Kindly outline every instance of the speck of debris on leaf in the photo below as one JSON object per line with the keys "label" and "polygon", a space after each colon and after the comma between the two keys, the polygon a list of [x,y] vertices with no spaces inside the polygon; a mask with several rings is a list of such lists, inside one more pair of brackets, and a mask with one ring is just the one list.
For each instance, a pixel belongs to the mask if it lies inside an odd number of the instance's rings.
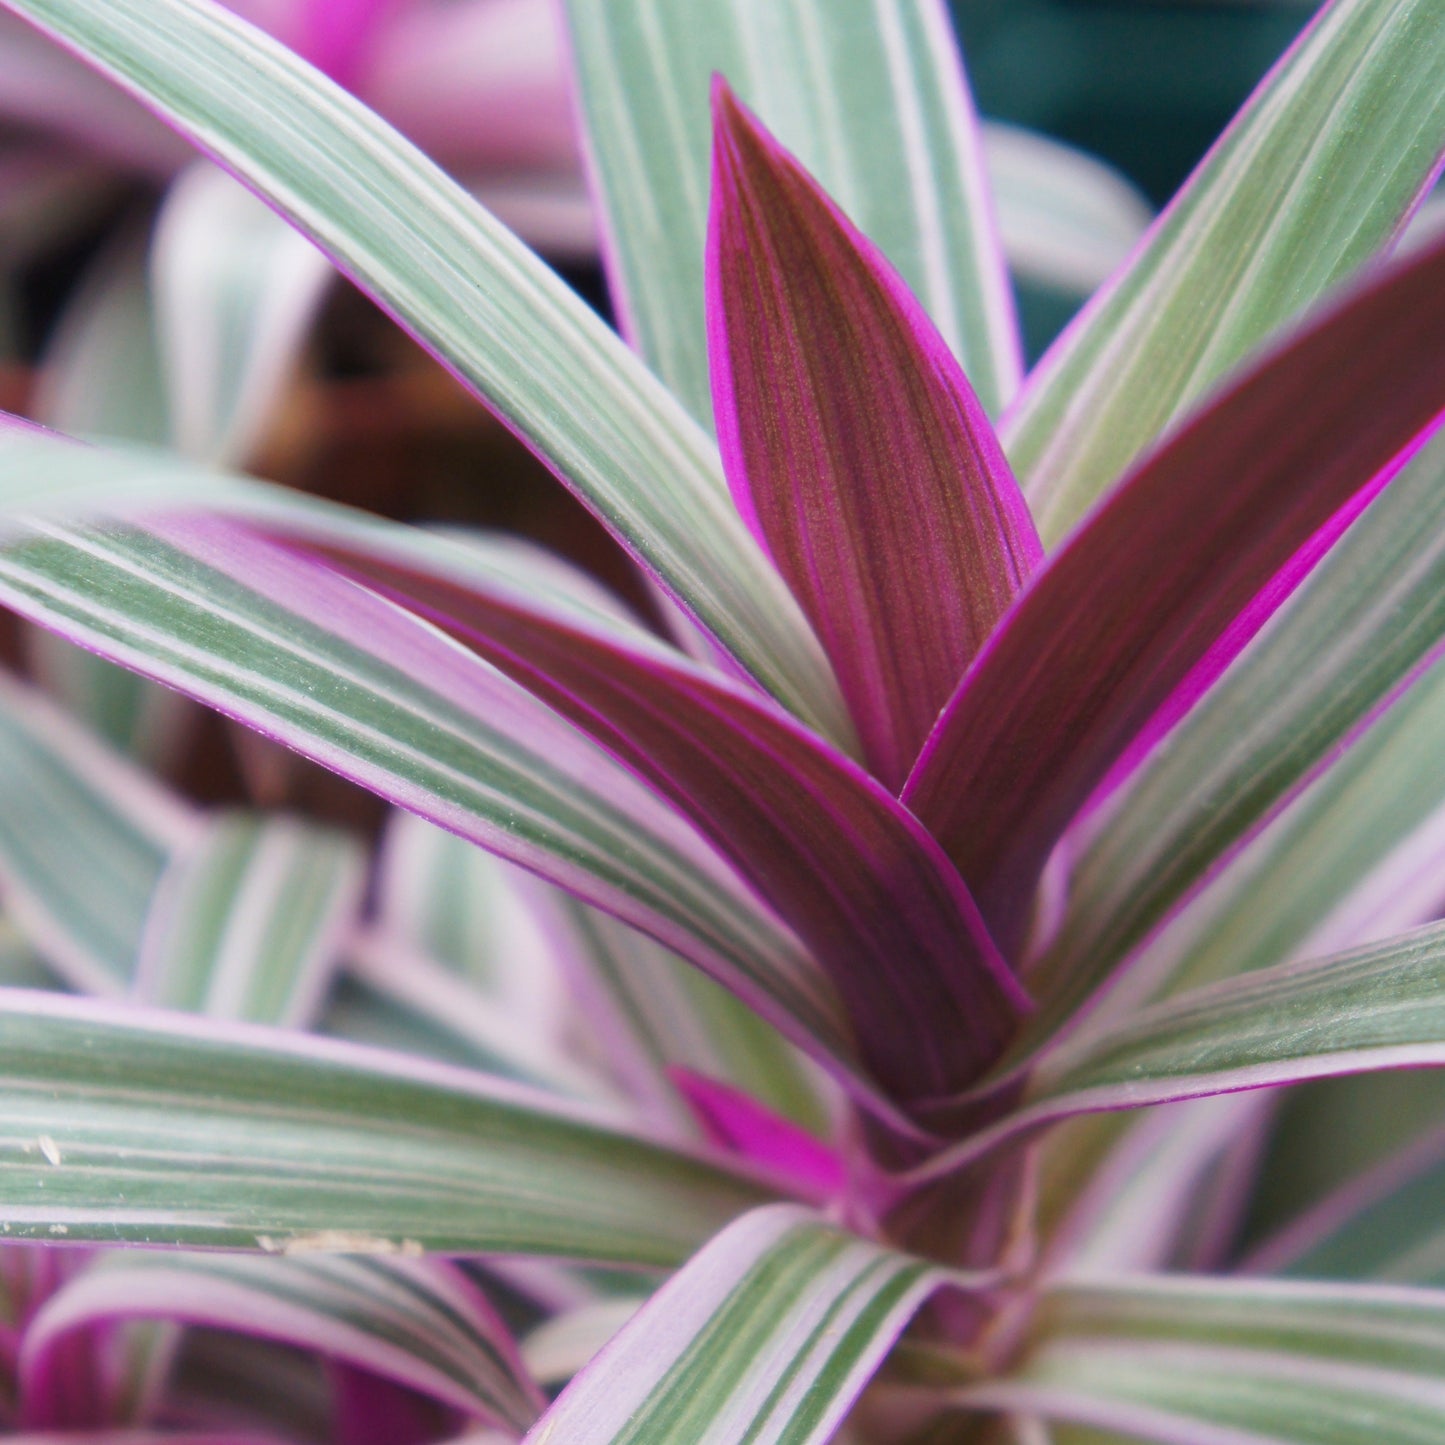
{"label": "speck of debris on leaf", "polygon": [[419,1256],[425,1252],[422,1244],[416,1240],[406,1239],[399,1241],[363,1233],[340,1230],[323,1230],[284,1238],[265,1235],[256,1235],[257,1245],[266,1253],[291,1256],[314,1253]]}

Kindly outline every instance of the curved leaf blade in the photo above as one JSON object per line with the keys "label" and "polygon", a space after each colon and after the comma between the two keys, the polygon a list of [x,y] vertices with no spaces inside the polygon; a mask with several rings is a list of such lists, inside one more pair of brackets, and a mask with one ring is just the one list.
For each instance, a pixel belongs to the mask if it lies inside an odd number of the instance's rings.
{"label": "curved leaf blade", "polygon": [[799,715],[848,746],[851,737],[832,678],[805,621],[729,504],[716,453],[699,427],[629,351],[539,260],[409,143],[334,84],[220,6],[197,0],[120,0],[99,8],[83,0],[13,0],[11,7],[126,87],[274,205],[489,404],[592,509],[732,657]]}
{"label": "curved leaf blade", "polygon": [[1161,1001],[1116,1022],[1082,1029],[1037,1061],[1016,1111],[920,1168],[916,1178],[932,1177],[955,1169],[1022,1133],[1076,1114],[1124,1109],[1375,1070],[1445,1066],[1445,925],[1437,925],[1325,960],[1311,959],[1261,970]]}
{"label": "curved leaf blade", "polygon": [[1142,193],[1118,171],[1095,156],[1038,132],[997,122],[986,122],[982,128],[984,158],[998,210],[999,231],[1010,271],[1020,281],[1066,297],[1088,298],[1125,261],[1151,222],[1152,210]]}
{"label": "curved leaf blade", "polygon": [[1445,11],[1436,0],[1338,0],[1327,6],[1281,60],[1150,231],[1136,256],[1054,346],[1034,372],[1004,426],[1004,440],[1047,543],[1057,542],[1153,441],[1238,361],[1392,241],[1437,171],[1445,144]]}
{"label": "curved leaf blade", "polygon": [[[1177,970],[1192,983],[1280,960],[1292,949],[1291,930],[1313,930],[1354,888],[1440,793],[1434,713],[1441,707],[1439,676],[1419,676],[1438,659],[1445,633],[1445,440],[1437,436],[1361,517],[1271,625],[1208,693],[1102,815],[1085,824],[1056,941],[1036,962],[1031,977],[1044,1001],[1029,1033],[1043,1039],[1200,885],[1208,886],[1127,969],[1147,988]],[[1307,783],[1309,788],[1262,834],[1258,830]],[[1321,952],[1355,942],[1343,936],[1312,950]],[[1424,921],[1401,916],[1387,933]]]}
{"label": "curved leaf blade", "polygon": [[170,857],[194,844],[203,825],[191,809],[41,695],[0,674],[0,884],[9,911],[33,943],[72,986],[115,996],[128,988],[151,900]]}
{"label": "curved leaf blade", "polygon": [[551,887],[530,888],[530,901],[558,952],[558,965],[567,978],[569,993],[594,1034],[608,1040],[609,1063],[639,1105],[676,1126],[689,1116],[672,1075],[674,1066],[685,1065],[749,1089],[786,1116],[822,1133],[828,1127],[832,1100],[825,1084],[778,1032],[736,998],[672,953],[619,922]]}
{"label": "curved leaf blade", "polygon": [[174,181],[159,214],[149,262],[156,331],[168,398],[172,442],[185,456],[222,465],[245,463],[265,433],[334,272],[311,244],[235,181],[205,161],[195,163]]}
{"label": "curved leaf blade", "polygon": [[628,1264],[674,1266],[726,1220],[769,1196],[765,1186],[711,1162],[645,1141],[556,1098],[464,1071],[289,1033],[132,1009],[122,1013],[67,998],[14,991],[0,995],[0,1103],[8,1124],[0,1146],[0,1226],[7,1238],[210,1246],[288,1253],[536,1253]]}
{"label": "curved leaf blade", "polygon": [[[397,802],[538,872],[648,931],[739,992],[813,1054],[847,1075],[852,1050],[829,991],[795,940],[752,900],[716,858],[675,815],[548,710],[426,626],[309,563],[220,523],[189,528],[187,553],[156,539],[44,524],[44,536],[0,551],[0,590],[21,613],[238,717]],[[28,467],[97,488],[120,462],[99,451],[31,440]],[[151,463],[130,459],[144,474]]]}
{"label": "curved leaf blade", "polygon": [[1445,1221],[1438,1206],[1445,1181],[1445,1131],[1435,1127],[1344,1182],[1249,1253],[1240,1266],[1245,1273],[1277,1273],[1300,1278],[1354,1279],[1384,1283],[1445,1286]]}

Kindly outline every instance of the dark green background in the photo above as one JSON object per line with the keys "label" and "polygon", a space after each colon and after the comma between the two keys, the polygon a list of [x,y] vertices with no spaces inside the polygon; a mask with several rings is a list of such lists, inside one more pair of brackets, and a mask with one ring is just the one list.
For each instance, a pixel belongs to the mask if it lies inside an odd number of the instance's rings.
{"label": "dark green background", "polygon": [[[1087,149],[1118,167],[1161,207],[1280,53],[1284,50],[1317,7],[1304,0],[1022,0],[950,0],[979,109],[985,116],[1034,128]],[[1035,356],[1073,310],[1074,300],[1030,288],[1019,296],[1020,313],[1030,353]]]}

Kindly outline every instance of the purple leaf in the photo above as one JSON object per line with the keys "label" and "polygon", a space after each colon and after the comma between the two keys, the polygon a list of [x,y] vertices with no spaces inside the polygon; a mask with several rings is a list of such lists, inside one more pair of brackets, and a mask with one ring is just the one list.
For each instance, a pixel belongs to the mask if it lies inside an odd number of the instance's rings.
{"label": "purple leaf", "polygon": [[849,1183],[846,1164],[837,1151],[745,1092],[676,1065],[667,1072],[711,1142],[754,1163],[793,1185],[799,1199],[822,1206],[843,1194]]}
{"label": "purple leaf", "polygon": [[1038,574],[949,702],[904,792],[904,799],[945,843],[1006,952],[1017,952],[1040,871],[1063,829],[1126,754],[1136,761],[1240,650],[1345,527],[1425,439],[1445,404],[1445,245],[1388,270],[1254,364],[1138,465]]}
{"label": "purple leaf", "polygon": [[329,1371],[335,1402],[335,1420],[332,1439],[339,1445],[422,1445],[463,1435],[463,1418],[428,1398],[382,1377],[343,1363],[332,1365]]}
{"label": "purple leaf", "polygon": [[718,79],[714,88],[715,146],[707,260],[708,329],[714,405],[725,471],[739,508],[800,601],[834,665],[873,772],[896,791],[961,674],[1041,558],[1040,544],[1021,494],[978,399],[941,336],[892,267]]}
{"label": "purple leaf", "polygon": [[896,1099],[906,1102],[948,1093],[977,1077],[1011,1037],[1029,1002],[993,947],[967,891],[932,839],[886,790],[849,760],[754,691],[698,666],[644,634],[543,605],[473,569],[465,582],[376,555],[342,553],[346,569],[466,644],[590,735],[673,802],[798,934],[830,977],[853,1024],[865,1062]]}

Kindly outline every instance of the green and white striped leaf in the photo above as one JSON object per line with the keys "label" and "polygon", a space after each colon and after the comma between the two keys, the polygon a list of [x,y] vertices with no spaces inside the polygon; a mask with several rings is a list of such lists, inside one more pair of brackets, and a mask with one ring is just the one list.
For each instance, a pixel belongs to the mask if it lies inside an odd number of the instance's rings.
{"label": "green and white striped leaf", "polygon": [[[365,854],[355,841],[332,830],[280,816],[269,818],[225,812],[211,816],[195,844],[174,854],[152,895],[130,991],[140,1001],[212,1017],[300,1027],[313,1023],[332,978],[342,940],[354,924],[365,880]],[[161,1317],[132,1322],[120,1337],[129,1358],[123,1373],[133,1419],[148,1420],[153,1396],[171,1375],[181,1336],[178,1313],[151,1311]],[[65,1386],[45,1377],[46,1365],[37,1365],[36,1398],[64,1398]],[[94,1271],[87,1271],[72,1287],[84,1297]],[[64,1350],[55,1356],[63,1375]],[[36,1335],[27,1333],[27,1350]]]}
{"label": "green and white striped leaf", "polygon": [[741,1440],[799,1445],[827,1440],[911,1317],[931,1292],[959,1278],[941,1268],[849,1234],[796,1206],[775,1206],[748,1214],[713,1241],[639,1310],[528,1433],[525,1445],[664,1445],[685,1440],[691,1445],[728,1445]]}
{"label": "green and white striped leaf", "polygon": [[[851,1071],[852,1049],[833,998],[799,944],[744,891],[689,828],[619,769],[547,710],[418,622],[305,563],[219,525],[211,527],[210,563],[159,541],[33,521],[52,541],[13,545],[0,564],[16,609],[218,706],[475,841],[501,852],[650,931],[739,993],[818,1058]],[[512,580],[613,629],[633,629],[610,600],[577,591],[573,573],[557,564],[540,572],[530,552],[398,526],[276,488],[209,473],[150,451],[101,451],[15,430],[0,439],[18,507],[35,507],[37,497],[53,512],[108,507],[138,512],[194,497],[284,534],[367,553],[464,582],[471,576]],[[551,795],[562,819],[575,813],[578,798],[605,799],[604,816],[621,808],[632,815],[593,856],[592,883],[578,872],[577,841],[554,833],[558,848],[538,854],[528,835],[533,820],[508,803],[505,776],[516,793],[523,756],[545,777],[571,772]],[[460,782],[472,803],[459,809],[454,762],[431,758],[445,733],[415,717],[409,725],[408,760],[398,771],[397,758],[376,770],[403,734],[386,735],[422,698],[459,689],[491,699],[470,704],[465,730],[490,739]],[[711,945],[701,954],[677,930],[702,898],[687,877],[719,897],[706,930],[722,929],[729,963]],[[358,660],[372,675],[373,700],[392,719],[379,736],[353,683]],[[631,862],[648,835],[658,833],[660,874],[647,886]],[[356,750],[340,747],[316,701],[336,699]],[[225,561],[237,546],[260,548],[267,560]],[[218,630],[213,618],[225,609],[249,622]],[[274,685],[291,676],[292,701],[278,705]],[[639,907],[648,891],[662,911]],[[360,624],[358,608],[373,615],[375,626]],[[107,578],[124,601],[105,597]]]}
{"label": "green and white striped leaf", "polygon": [[1427,1445],[1445,1430],[1445,1294],[1434,1290],[1177,1277],[1123,1276],[1117,1281],[1059,1289],[1046,1294],[1032,1324],[1034,1342],[1017,1368],[1005,1377],[966,1388],[959,1398],[979,1408],[1021,1410],[1167,1445]]}
{"label": "green and white striped leaf", "polygon": [[169,436],[169,415],[147,278],[147,237],[144,231],[131,226],[122,232],[89,267],[60,318],[45,353],[33,407],[35,417],[47,425],[71,434],[161,445]]}
{"label": "green and white striped leaf", "polygon": [[[464,1012],[434,1006],[430,998],[420,1003],[390,987],[359,976],[354,958],[350,958],[337,979],[316,1030],[322,1035],[412,1055],[435,1062],[458,1065],[519,1082],[546,1085],[535,1074],[530,1059],[518,1061],[515,1049],[504,1048],[494,1036],[479,1037],[469,1008]],[[402,956],[397,967],[409,973],[416,960]]]}
{"label": "green and white striped leaf", "polygon": [[520,1343],[523,1359],[535,1379],[543,1385],[563,1385],[583,1368],[637,1312],[641,1301],[623,1298],[590,1302],[551,1316],[526,1335]]}
{"label": "green and white striped leaf", "polygon": [[995,415],[1017,387],[1020,363],[1007,282],[995,234],[973,112],[944,7],[935,0],[752,0],[700,6],[687,0],[646,0],[629,6],[568,0],[573,55],[591,155],[610,231],[612,285],[633,343],[697,418],[711,418],[703,296],[703,259],[710,177],[709,77],[718,72],[899,270],[962,363],[985,406]]}
{"label": "green and white striped leaf", "polygon": [[444,1261],[320,1255],[285,1259],[211,1253],[125,1251],[103,1254],[88,1271],[69,1282],[44,1303],[25,1333],[19,1364],[22,1386],[37,1391],[56,1388],[65,1366],[63,1344],[75,1330],[121,1321],[164,1320],[268,1337],[356,1366],[400,1383],[482,1420],[522,1432],[546,1403],[528,1376],[502,1322],[467,1276]]}
{"label": "green and white striped leaf", "polygon": [[1183,993],[1142,1010],[1119,1023],[1083,1027],[1038,1064],[1030,1091],[1039,1097],[1066,1098],[1082,1109],[1092,1097],[1107,1107],[1121,1107],[1371,1069],[1445,1064],[1445,925],[1436,925],[1329,959],[1288,963]]}
{"label": "green and white striped leaf", "polygon": [[103,743],[63,710],[20,683],[0,677],[0,888],[13,921],[68,983],[79,989],[112,995],[124,993],[131,977],[151,898],[171,854],[195,842],[202,826],[188,806]]}
{"label": "green and white striped leaf", "polygon": [[[1435,439],[1360,518],[1273,622],[1196,705],[1123,793],[1073,841],[1069,896],[1056,937],[1030,970],[1031,985],[1044,1002],[1029,1032],[1034,1041],[1051,1033],[1228,855],[1322,767],[1345,766],[1339,787],[1344,796],[1355,765],[1398,798],[1409,780],[1391,776],[1391,728],[1413,735],[1417,748],[1431,702],[1407,693],[1398,725],[1386,715],[1378,765],[1367,734],[1359,765],[1337,762],[1344,747],[1429,663],[1445,638],[1445,439]],[[1382,791],[1333,841],[1310,844],[1348,853],[1357,835],[1365,851],[1348,860],[1368,867],[1369,851],[1385,845],[1390,830],[1411,825],[1408,796],[1397,816]],[[1261,891],[1281,928],[1289,927],[1285,895]],[[1236,967],[1267,959],[1268,938],[1258,956],[1241,943]],[[1345,875],[1337,869],[1327,886],[1338,889]],[[1421,774],[1421,802],[1433,787]],[[1286,851],[1283,866],[1294,868],[1296,854]],[[1340,899],[1316,903],[1319,915]],[[1421,723],[1407,721],[1419,707]]]}
{"label": "green and white striped leaf", "polygon": [[224,813],[211,818],[205,837],[175,857],[160,880],[148,914],[133,985],[136,996],[159,1006],[203,1013],[211,1017],[304,1027],[315,1020],[343,942],[355,924],[365,882],[366,855],[355,839],[332,830],[287,817]]}
{"label": "green and white striped leaf", "polygon": [[[330,999],[326,1017],[327,1030],[362,1041],[375,1042],[451,1062],[460,1062],[492,1074],[581,1099],[618,1100],[619,1092],[594,1059],[574,1057],[561,1030],[544,1028],[474,981],[372,927],[356,933],[346,949],[344,981],[351,986],[348,995]],[[537,964],[538,954],[521,954],[510,960],[517,964]]]}
{"label": "green and white striped leaf", "polygon": [[394,812],[387,824],[376,876],[375,934],[415,956],[453,973],[490,999],[500,1013],[513,1017],[515,1027],[540,1040],[557,1038],[566,991],[551,940],[544,934],[524,889],[521,870],[410,813]]}
{"label": "green and white striped leaf", "polygon": [[919,1167],[909,1176],[918,1181],[948,1174],[1022,1133],[1080,1114],[1118,1110],[1377,1070],[1445,1067],[1445,925],[1436,925],[1329,959],[1293,962],[1180,994],[1115,1021],[1088,1021],[1036,1060],[1014,1111]]}
{"label": "green and white striped leaf", "polygon": [[420,153],[359,103],[267,37],[206,0],[117,0],[100,8],[85,0],[7,0],[9,8],[35,22],[132,91],[264,196],[470,385],[581,497],[737,661],[797,714],[846,745],[852,738],[836,685],[803,616],[731,505],[715,450],[702,430],[613,333],[531,253]]}
{"label": "green and white striped leaf", "polygon": [[290,1033],[139,1010],[120,1011],[49,994],[0,994],[0,1232],[5,1238],[217,1246],[289,1254],[533,1253],[637,1265],[675,1266],[727,1220],[769,1197],[767,1188],[718,1163],[648,1142],[611,1124],[606,1114],[468,1072]]}
{"label": "green and white striped leaf", "polygon": [[325,1439],[333,1424],[332,1385],[319,1359],[257,1338],[196,1331],[188,1337],[166,1396],[175,1412],[191,1418],[242,1420],[280,1440],[297,1435],[307,1439]]}
{"label": "green and white striped leaf", "polygon": [[1069,1122],[1075,1138],[1047,1140],[1040,1176],[1040,1226],[1047,1240],[1047,1268],[1051,1278],[1179,1267],[1189,1256],[1207,1253],[1217,1256],[1249,1195],[1239,1180],[1239,1168],[1258,1162],[1269,1101],[1259,1093],[1234,1093],[1164,1105],[1134,1114],[1091,1116]]}
{"label": "green and white striped leaf", "polygon": [[1442,811],[1445,807],[1445,757],[1439,744],[1445,724],[1445,668],[1437,664],[1265,831],[1228,864],[1222,874],[1144,950],[1106,1006],[1116,1009],[1126,996],[1171,994],[1306,955],[1318,956],[1371,942],[1429,921],[1445,893]]}
{"label": "green and white striped leaf", "polygon": [[1281,61],[1160,218],[1141,252],[1040,362],[1004,426],[1003,438],[1047,544],[1058,541],[1143,449],[1232,366],[1333,285],[1389,244],[1433,176],[1445,138],[1445,5],[1442,0],[1334,0]]}
{"label": "green and white striped leaf", "polygon": [[333,274],[323,256],[301,235],[225,173],[207,162],[196,162],[174,181],[159,214],[149,263],[157,336],[169,403],[172,442],[185,456],[219,465],[244,465],[266,432]]}
{"label": "green and white striped leaf", "polygon": [[[612,1094],[618,1084],[672,1127],[690,1118],[665,1070],[677,1063],[750,1089],[781,1111],[822,1129],[827,1117],[815,1082],[790,1046],[746,1006],[673,954],[632,929],[413,815],[398,813],[389,822],[378,876],[376,925],[350,951],[351,974],[370,988],[429,1018],[439,1028],[472,1040],[505,1075],[574,1092]],[[588,1061],[588,1072],[565,1060],[568,1048]]]}

